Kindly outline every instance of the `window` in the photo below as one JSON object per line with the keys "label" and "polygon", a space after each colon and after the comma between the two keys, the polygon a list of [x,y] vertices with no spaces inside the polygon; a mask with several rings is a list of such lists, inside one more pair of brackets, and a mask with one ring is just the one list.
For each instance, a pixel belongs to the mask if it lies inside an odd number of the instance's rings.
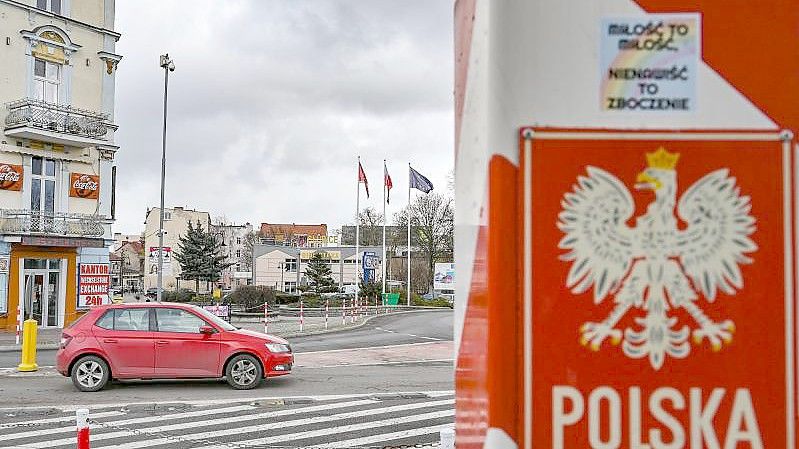
{"label": "window", "polygon": [[127,309],[115,309],[107,311],[100,319],[95,322],[95,326],[110,330],[125,331],[149,331],[150,323],[150,316],[148,308],[131,308]]}
{"label": "window", "polygon": [[164,220],[171,220],[171,212],[167,211],[164,211]]}
{"label": "window", "polygon": [[241,245],[241,238],[239,237],[236,238],[236,243],[237,245]]}
{"label": "window", "polygon": [[31,196],[30,210],[34,211],[42,211],[51,213],[55,211],[56,185],[55,168],[55,161],[51,159],[44,159],[40,157],[32,157]]}
{"label": "window", "polygon": [[296,272],[297,270],[297,259],[285,259],[284,266],[285,271],[292,272]]}
{"label": "window", "polygon": [[61,67],[59,64],[43,60],[38,58],[34,60],[34,97],[36,99],[55,104],[59,102],[59,88],[61,80]]}
{"label": "window", "polygon": [[242,266],[240,263],[236,265],[236,271],[242,271]]}
{"label": "window", "polygon": [[185,310],[173,308],[156,308],[156,312],[157,330],[161,332],[192,333],[199,333],[200,326],[208,326],[207,322],[195,315]]}
{"label": "window", "polygon": [[236,258],[240,258],[241,256],[241,252],[240,250],[236,250]]}
{"label": "window", "polygon": [[47,10],[60,15],[61,13],[61,0],[37,0],[37,9]]}
{"label": "window", "polygon": [[287,293],[296,293],[296,288],[297,284],[296,281],[285,281],[284,283],[284,287],[283,291]]}

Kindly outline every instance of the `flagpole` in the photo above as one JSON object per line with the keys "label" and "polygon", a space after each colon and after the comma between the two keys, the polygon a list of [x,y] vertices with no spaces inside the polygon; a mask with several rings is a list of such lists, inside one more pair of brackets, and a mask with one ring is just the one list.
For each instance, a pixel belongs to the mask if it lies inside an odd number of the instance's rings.
{"label": "flagpole", "polygon": [[409,176],[408,193],[408,205],[406,217],[407,221],[407,305],[411,306],[411,214],[411,188],[410,175],[411,165],[409,161],[408,165],[409,169],[408,176]]}
{"label": "flagpole", "polygon": [[382,270],[382,297],[385,298],[386,288],[386,222],[387,218],[386,213],[386,192],[387,188],[386,181],[386,174],[387,172],[386,161],[384,158],[384,169],[383,192],[383,219],[382,242],[382,260],[381,264]]}
{"label": "flagpole", "polygon": [[361,168],[360,161],[360,156],[358,156],[358,175],[356,199],[356,231],[355,254],[355,296],[356,304],[359,297],[360,268],[359,261],[359,229],[360,219],[359,215],[360,211],[359,206],[360,182],[360,172]]}

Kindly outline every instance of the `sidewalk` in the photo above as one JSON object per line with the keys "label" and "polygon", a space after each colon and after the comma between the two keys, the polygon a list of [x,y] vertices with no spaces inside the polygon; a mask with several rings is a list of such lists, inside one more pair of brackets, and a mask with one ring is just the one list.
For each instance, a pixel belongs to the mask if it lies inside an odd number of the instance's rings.
{"label": "sidewalk", "polygon": [[[289,337],[318,334],[332,331],[355,328],[364,325],[366,319],[377,315],[360,316],[353,324],[352,317],[348,316],[345,324],[340,314],[335,315],[331,313],[328,319],[328,325],[326,330],[324,317],[304,317],[302,330],[300,330],[299,317],[280,316],[276,317],[270,317],[268,325],[268,333],[280,337]],[[48,328],[46,329],[38,329],[37,336],[37,350],[57,349],[59,344],[62,330],[58,328]],[[264,332],[264,324],[262,319],[256,318],[233,318],[232,325],[242,328],[260,332]],[[15,352],[20,351],[22,345],[15,345],[15,332],[0,332],[0,352]],[[20,335],[20,343],[22,340],[22,335]]]}

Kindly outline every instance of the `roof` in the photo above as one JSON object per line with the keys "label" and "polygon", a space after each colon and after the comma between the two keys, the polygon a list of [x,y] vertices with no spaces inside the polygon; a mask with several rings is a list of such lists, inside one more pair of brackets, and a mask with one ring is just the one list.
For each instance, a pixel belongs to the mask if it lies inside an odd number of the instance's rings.
{"label": "roof", "polygon": [[319,235],[328,236],[326,224],[311,225],[307,224],[283,223],[261,223],[260,232],[262,236],[272,236],[276,230],[282,232],[283,234],[298,235]]}
{"label": "roof", "polygon": [[122,244],[117,251],[120,251],[123,247],[128,246],[134,251],[139,254],[143,254],[144,250],[144,246],[143,242],[139,241],[127,241]]}

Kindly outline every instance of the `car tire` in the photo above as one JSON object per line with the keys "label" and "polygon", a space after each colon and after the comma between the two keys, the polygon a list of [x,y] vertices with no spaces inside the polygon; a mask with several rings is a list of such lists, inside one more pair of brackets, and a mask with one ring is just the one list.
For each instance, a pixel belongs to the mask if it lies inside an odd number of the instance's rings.
{"label": "car tire", "polygon": [[247,354],[241,354],[232,358],[227,365],[225,372],[225,376],[228,383],[232,388],[239,390],[246,390],[255,388],[260,384],[263,379],[263,372],[260,363],[254,356]]}
{"label": "car tire", "polygon": [[108,383],[111,378],[109,365],[102,359],[96,356],[86,356],[79,359],[74,365],[72,369],[71,378],[73,383],[78,390],[85,392],[94,392],[103,389]]}

